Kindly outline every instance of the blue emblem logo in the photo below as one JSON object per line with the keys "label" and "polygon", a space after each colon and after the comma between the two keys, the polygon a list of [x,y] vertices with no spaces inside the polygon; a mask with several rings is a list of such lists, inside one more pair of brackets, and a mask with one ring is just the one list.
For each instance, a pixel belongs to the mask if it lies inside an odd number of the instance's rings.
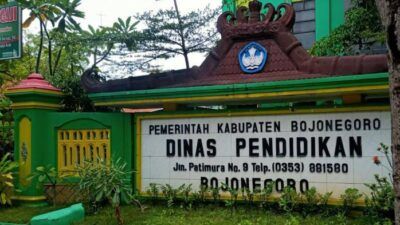
{"label": "blue emblem logo", "polygon": [[239,60],[240,66],[243,72],[253,74],[262,71],[266,63],[268,56],[267,50],[262,46],[256,42],[252,42],[243,47],[238,56]]}

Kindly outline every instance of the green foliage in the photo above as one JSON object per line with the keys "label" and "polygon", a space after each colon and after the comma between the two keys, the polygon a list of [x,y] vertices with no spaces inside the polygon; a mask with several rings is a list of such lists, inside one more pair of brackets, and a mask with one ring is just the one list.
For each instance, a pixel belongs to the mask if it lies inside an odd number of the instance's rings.
{"label": "green foliage", "polygon": [[253,192],[248,188],[243,188],[241,189],[242,195],[242,199],[246,202],[251,205],[253,205],[254,199],[254,197],[255,193]]}
{"label": "green foliage", "polygon": [[61,181],[62,180],[54,166],[49,165],[47,166],[41,166],[37,167],[35,171],[33,172],[29,178],[31,180],[36,180],[40,183],[42,184],[44,183],[48,183],[52,185],[55,185]]}
{"label": "green foliage", "polygon": [[219,13],[219,9],[212,9],[207,6],[204,10],[194,11],[181,15],[177,7],[175,9],[161,10],[154,12],[151,11],[142,13],[135,16],[136,20],[143,21],[146,25],[146,29],[144,29],[142,37],[138,47],[144,59],[143,63],[149,63],[155,59],[167,59],[179,55],[184,56],[187,68],[190,68],[187,56],[191,53],[201,53],[208,52],[214,45],[217,39],[217,33],[215,29],[214,20]]}
{"label": "green foliage", "polygon": [[[23,0],[17,0],[21,7],[30,11],[30,16],[23,22],[23,27],[29,27],[33,21],[38,20],[40,27],[40,38],[37,55],[35,69],[36,74],[40,72],[40,64],[42,57],[43,48],[47,47],[47,51],[48,55],[47,59],[48,75],[53,76],[56,70],[64,47],[57,46],[54,42],[56,38],[63,37],[70,32],[79,31],[80,27],[76,21],[77,18],[83,18],[85,14],[77,9],[81,2],[81,0],[39,0],[35,1]],[[57,52],[57,56],[53,58],[53,51]]]}
{"label": "green foliage", "polygon": [[188,207],[189,208],[193,207],[192,206],[193,199],[191,195],[192,189],[192,184],[190,184],[182,188],[181,194],[182,194],[184,206]]}
{"label": "green foliage", "polygon": [[296,191],[295,189],[289,186],[286,186],[283,190],[282,192],[278,203],[279,203],[280,210],[281,209],[285,212],[289,213],[293,211],[297,206],[300,202],[300,196]]}
{"label": "green foliage", "polygon": [[148,195],[150,195],[154,204],[157,199],[159,194],[160,189],[159,191],[159,189],[158,184],[154,183],[150,183],[149,187],[147,191]]}
{"label": "green foliage", "polygon": [[198,202],[199,203],[203,203],[207,200],[206,199],[207,196],[206,196],[209,191],[207,187],[203,185],[201,185],[200,184],[199,189],[197,192],[193,193],[194,200]]}
{"label": "green foliage", "polygon": [[344,210],[347,212],[353,208],[354,208],[355,205],[358,199],[359,200],[362,196],[358,189],[354,188],[347,188],[345,191],[345,193],[341,195],[341,199],[343,203]]}
{"label": "green foliage", "polygon": [[308,214],[317,212],[326,207],[329,199],[332,194],[332,192],[330,192],[323,194],[318,193],[315,187],[313,187],[303,193],[304,198],[303,199],[305,206],[304,211]]}
{"label": "green foliage", "polygon": [[310,51],[312,55],[319,56],[351,55],[365,53],[369,51],[372,45],[378,43],[383,44],[385,41],[385,34],[381,22],[378,11],[375,5],[375,0],[352,0],[353,7],[346,12],[344,24],[333,30],[331,34],[315,43]]}
{"label": "green foliage", "polygon": [[212,188],[211,189],[211,193],[214,203],[217,203],[220,199],[220,188],[216,187]]}
{"label": "green foliage", "polygon": [[375,177],[376,183],[372,184],[365,184],[370,190],[370,195],[365,197],[365,202],[371,213],[378,215],[382,215],[382,212],[394,211],[395,194],[393,186],[386,178],[377,176],[379,175],[375,175]]}
{"label": "green foliage", "polygon": [[129,51],[133,51],[136,49],[137,45],[137,37],[139,33],[136,29],[137,24],[138,25],[139,21],[134,22],[132,21],[132,17],[128,17],[125,21],[118,17],[118,21],[113,24],[112,30],[114,34],[119,34],[120,42],[124,43],[127,48]]}
{"label": "green foliage", "polygon": [[[212,197],[216,204],[220,197],[220,190],[228,194],[224,205],[233,217],[233,212],[238,212],[242,209],[249,211],[249,206],[255,199],[260,200],[260,208],[265,208],[273,192],[274,183],[270,183],[262,190],[252,192],[248,189],[243,189],[237,190],[228,186],[227,184],[222,183],[220,188],[201,188],[196,192],[192,192],[192,186],[184,184],[176,188],[168,184],[160,186],[156,184],[151,184],[147,192],[154,200],[158,195],[160,189],[164,198],[159,200],[166,200],[168,209],[165,211],[165,215],[172,216],[177,214],[176,207],[191,209],[196,206],[196,211],[202,208],[213,208],[217,205],[198,204],[205,203],[207,197]],[[284,188],[277,202],[280,209],[286,213],[288,219],[280,224],[303,224],[297,215],[307,218],[311,215],[320,215],[323,217],[331,216],[333,212],[336,216],[323,223],[318,223],[318,219],[310,224],[343,225],[349,224],[347,214],[355,207],[357,202],[363,195],[355,188],[348,188],[341,197],[343,203],[343,207],[328,206],[328,201],[332,195],[332,192],[322,194],[317,192],[317,188],[313,187],[303,193],[297,193],[292,187],[288,186]],[[380,178],[378,183],[372,186],[374,191],[371,194],[372,198],[367,201],[368,211],[368,224],[386,224],[391,215],[388,211],[383,212],[390,203],[393,204],[394,195],[388,180]],[[253,218],[254,220],[243,220],[238,224],[269,224]],[[178,201],[183,204],[177,206]],[[249,204],[237,204],[241,202]],[[241,194],[241,198],[239,200],[239,194]]]}
{"label": "green foliage", "polygon": [[12,204],[11,197],[13,196],[15,189],[13,182],[14,178],[13,176],[14,170],[18,168],[18,163],[13,161],[9,160],[9,154],[6,154],[1,158],[0,163],[0,206],[3,205],[10,205]]}
{"label": "green foliage", "polygon": [[384,154],[386,159],[387,165],[384,164],[380,161],[378,156],[374,156],[373,159],[375,164],[379,166],[381,166],[388,172],[388,176],[390,180],[391,183],[393,184],[392,174],[394,169],[393,165],[392,152],[389,146],[383,143],[380,143],[378,148],[377,151]]}
{"label": "green foliage", "polygon": [[80,77],[75,75],[68,74],[60,75],[57,74],[52,78],[49,79],[50,81],[58,86],[64,94],[62,101],[61,100],[62,107],[61,111],[72,112],[70,111],[85,112],[91,112],[96,111],[93,102],[89,98],[86,92],[82,87],[80,83]]}
{"label": "green foliage", "polygon": [[382,219],[382,220],[375,222],[374,225],[393,225],[393,221],[392,221],[389,219]]}
{"label": "green foliage", "polygon": [[0,158],[2,158],[5,154],[10,153],[10,155],[13,151],[14,132],[13,125],[13,114],[11,108],[11,103],[8,98],[4,98],[0,96]]}
{"label": "green foliage", "polygon": [[268,202],[268,198],[272,195],[274,186],[275,184],[275,182],[269,182],[261,191],[260,193],[261,205],[263,207],[267,206]]}
{"label": "green foliage", "polygon": [[[6,88],[5,85],[9,85],[27,77],[31,73],[35,70],[35,65],[36,57],[35,55],[37,51],[37,44],[39,43],[37,38],[38,36],[27,33],[23,36],[24,40],[23,39],[24,44],[22,58],[13,60],[4,60],[0,61],[0,86],[4,86],[1,88]],[[42,66],[43,70],[46,67]],[[3,89],[0,92],[3,93]]]}
{"label": "green foliage", "polygon": [[238,190],[235,189],[224,183],[221,184],[221,189],[229,193],[230,197],[228,200],[225,200],[225,206],[231,209],[231,214],[233,211],[233,210],[236,206],[238,198]]}
{"label": "green foliage", "polygon": [[33,181],[31,180],[37,181],[38,188],[43,188],[44,183],[45,184],[50,184],[50,185],[52,189],[52,196],[47,200],[51,200],[53,201],[53,205],[56,205],[57,190],[56,187],[58,183],[62,182],[63,178],[59,176],[58,172],[57,172],[56,168],[51,165],[47,165],[49,166],[41,166],[37,167],[33,173],[28,177],[28,180]]}
{"label": "green foliage", "polygon": [[365,184],[370,190],[370,194],[365,196],[365,202],[367,206],[367,213],[373,216],[380,218],[384,218],[391,214],[394,211],[395,193],[393,185],[393,177],[392,179],[393,167],[392,153],[389,146],[384,144],[385,143],[380,143],[377,151],[384,154],[387,164],[382,163],[378,156],[373,156],[373,161],[376,165],[384,168],[388,173],[388,178],[379,176],[378,174],[375,174],[375,183],[369,184]]}
{"label": "green foliage", "polygon": [[285,223],[285,225],[300,225],[300,221],[295,217],[294,216],[290,216],[290,217]]}
{"label": "green foliage", "polygon": [[[33,22],[37,21],[40,26],[40,30],[39,34],[30,34],[24,35],[24,41],[23,58],[16,60],[9,60],[0,62],[0,85],[10,81],[14,82],[24,78],[33,72],[41,73],[51,84],[61,89],[64,93],[64,97],[62,103],[63,107],[62,111],[95,111],[94,106],[80,85],[80,76],[88,66],[92,69],[96,67],[96,71],[100,71],[98,64],[109,58],[113,50],[117,50],[112,55],[120,54],[121,50],[127,48],[131,51],[135,50],[138,33],[135,29],[137,22],[133,23],[130,17],[126,20],[119,19],[112,27],[101,27],[96,30],[90,26],[88,31],[83,30],[75,20],[79,18],[84,18],[84,13],[78,10],[82,0],[37,0],[33,1],[25,0],[17,0],[23,9],[30,12],[29,17],[24,21],[23,26],[25,28],[29,27]],[[89,65],[89,56],[94,58],[93,65]]]}
{"label": "green foliage", "polygon": [[131,203],[134,198],[130,182],[130,178],[133,172],[128,170],[127,165],[120,159],[109,164],[101,160],[93,161],[85,161],[83,166],[77,168],[80,179],[79,186],[81,191],[86,194],[88,198],[87,201],[95,206],[105,201],[109,202],[115,210],[115,216],[119,224],[123,223],[121,216],[120,207],[121,203]]}
{"label": "green foliage", "polygon": [[175,189],[171,185],[167,184],[165,185],[161,185],[161,190],[163,195],[167,200],[167,206],[170,207],[174,206],[175,203],[178,197],[178,196],[182,190],[184,190],[186,185],[184,184]]}
{"label": "green foliage", "polygon": [[331,224],[334,225],[346,225],[348,224],[347,221],[348,220],[345,214],[346,213],[340,212],[342,213],[338,213],[334,218],[334,219]]}
{"label": "green foliage", "polygon": [[[338,214],[341,216],[331,215],[311,214],[304,217],[296,214],[292,214],[288,215],[260,209],[239,208],[231,215],[228,209],[214,206],[200,207],[190,211],[184,210],[178,207],[173,208],[175,213],[169,214],[165,207],[161,206],[155,206],[150,208],[143,213],[135,208],[131,207],[123,207],[124,215],[126,218],[126,224],[145,225],[232,225],[284,225],[287,223],[306,225],[374,225],[377,221],[365,216],[347,217],[342,214]],[[112,212],[110,208],[104,208],[100,213],[85,217],[85,220],[77,224],[82,225],[86,224],[89,225],[111,225],[115,224],[108,215]],[[382,222],[375,225],[384,225]]]}

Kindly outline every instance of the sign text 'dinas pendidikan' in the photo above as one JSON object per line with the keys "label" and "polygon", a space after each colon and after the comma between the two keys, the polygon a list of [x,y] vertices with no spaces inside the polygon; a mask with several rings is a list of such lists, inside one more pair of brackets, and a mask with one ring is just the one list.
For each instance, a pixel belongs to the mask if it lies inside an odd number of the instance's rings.
{"label": "sign text 'dinas pendidikan'", "polygon": [[264,188],[268,183],[274,182],[275,191],[280,192],[288,185],[294,187],[299,191],[304,191],[315,186],[321,193],[333,191],[335,196],[340,196],[346,188],[355,187],[361,190],[365,189],[365,183],[374,182],[374,174],[386,176],[385,171],[373,164],[372,158],[379,154],[376,150],[380,143],[390,144],[390,114],[386,112],[369,112],[367,113],[342,113],[264,116],[252,116],[204,118],[154,119],[142,120],[141,141],[141,166],[142,190],[146,189],[151,183],[168,184],[176,186],[183,184],[192,184],[194,188],[203,185],[211,188],[226,184],[235,189],[248,188],[252,190]]}

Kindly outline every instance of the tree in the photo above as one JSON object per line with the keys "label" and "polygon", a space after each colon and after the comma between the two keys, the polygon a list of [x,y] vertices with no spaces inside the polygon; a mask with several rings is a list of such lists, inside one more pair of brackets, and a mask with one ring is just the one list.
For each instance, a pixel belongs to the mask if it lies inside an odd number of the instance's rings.
{"label": "tree", "polygon": [[380,15],[382,23],[385,29],[387,43],[387,47],[389,52],[388,57],[388,63],[390,76],[389,80],[390,86],[391,114],[392,120],[392,149],[394,169],[393,173],[393,177],[395,193],[395,221],[396,225],[400,225],[400,1],[396,0],[376,0],[376,4]]}
{"label": "tree", "polygon": [[[18,1],[22,8],[30,10],[30,17],[22,24],[25,28],[29,27],[34,20],[38,19],[40,27],[40,40],[38,53],[35,72],[39,73],[40,64],[43,47],[45,39],[46,37],[47,45],[47,50],[48,56],[47,60],[48,66],[48,71],[50,76],[54,75],[57,68],[62,53],[65,46],[58,46],[57,55],[55,59],[53,58],[54,44],[54,39],[57,37],[63,37],[69,32],[79,31],[80,27],[75,18],[84,18],[84,13],[76,9],[81,4],[81,0],[18,0]],[[52,24],[52,30],[50,30],[49,24]]]}
{"label": "tree", "polygon": [[[63,111],[94,111],[96,110],[85,92],[80,85],[80,76],[88,67],[96,72],[100,71],[98,64],[110,57],[111,50],[120,49],[122,45],[131,51],[136,50],[136,41],[138,34],[136,27],[137,23],[132,22],[130,17],[126,20],[119,19],[112,27],[102,27],[95,29],[90,26],[87,31],[83,30],[75,19],[80,18],[84,18],[84,13],[78,10],[81,0],[16,0],[24,10],[30,10],[30,16],[23,22],[23,27],[27,28],[35,21],[39,21],[40,29],[39,35],[35,35],[29,34],[24,37],[24,53],[22,59],[16,60],[0,61],[0,84],[14,82],[24,78],[29,74],[33,72],[40,73],[51,83],[62,90],[64,97],[62,101]],[[93,57],[93,61],[88,60]]]}
{"label": "tree", "polygon": [[193,11],[183,15],[179,10],[177,1],[174,0],[174,8],[167,10],[160,10],[155,13],[151,11],[136,16],[137,21],[143,21],[148,27],[143,31],[143,35],[138,47],[140,51],[146,53],[142,56],[147,60],[142,63],[148,63],[155,59],[167,59],[179,55],[184,57],[186,68],[190,68],[189,53],[201,52],[199,53],[208,52],[213,46],[217,39],[217,33],[212,23],[220,11],[216,9],[212,9],[208,6],[203,10]]}
{"label": "tree", "polygon": [[310,51],[312,55],[321,56],[350,55],[369,53],[373,45],[377,44],[383,44],[385,40],[384,31],[379,19],[379,14],[374,1],[376,0],[352,0],[352,7],[346,12],[344,24],[333,30],[331,34],[315,43]]}
{"label": "tree", "polygon": [[107,69],[102,71],[102,76],[106,77],[112,72],[115,78],[115,71],[128,68],[130,72],[140,69],[140,62],[135,58],[130,57],[136,52],[140,33],[137,29],[138,21],[132,21],[132,17],[129,17],[125,20],[120,18],[114,23],[112,27],[102,27],[95,29],[89,25],[89,30],[83,33],[91,40],[87,43],[90,48],[90,54],[93,58],[93,65],[89,68],[100,78],[98,74],[99,70],[98,66],[101,62],[101,67],[105,68]]}

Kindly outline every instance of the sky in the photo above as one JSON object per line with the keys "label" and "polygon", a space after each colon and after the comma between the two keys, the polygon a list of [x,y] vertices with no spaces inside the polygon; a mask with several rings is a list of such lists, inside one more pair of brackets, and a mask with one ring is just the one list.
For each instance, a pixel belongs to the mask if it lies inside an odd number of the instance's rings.
{"label": "sky", "polygon": [[[85,19],[80,21],[83,28],[87,28],[90,23],[93,27],[104,26],[111,26],[119,18],[125,18],[145,11],[172,8],[173,6],[173,0],[82,0],[82,4],[78,9],[85,13]],[[222,0],[178,0],[179,7],[182,13],[203,8],[208,5],[214,8],[220,7]],[[185,68],[184,60],[182,56],[177,56],[176,58],[158,61],[157,64],[161,65],[163,70],[176,70]],[[190,56],[191,66],[200,65],[205,58],[205,54],[192,54]],[[28,29],[32,31],[38,30],[38,26],[35,25]],[[26,18],[27,14],[23,16]]]}

